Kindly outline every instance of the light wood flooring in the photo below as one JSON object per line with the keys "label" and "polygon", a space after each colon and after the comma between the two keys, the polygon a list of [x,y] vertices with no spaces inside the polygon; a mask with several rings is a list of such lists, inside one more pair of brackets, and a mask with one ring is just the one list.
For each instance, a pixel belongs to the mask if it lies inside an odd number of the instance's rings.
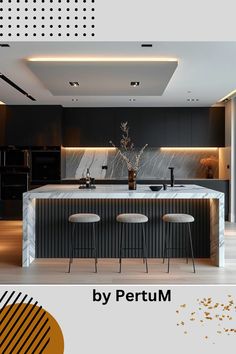
{"label": "light wood flooring", "polygon": [[29,268],[21,268],[21,261],[22,223],[19,221],[0,221],[0,283],[3,284],[236,284],[236,224],[226,223],[225,240],[225,246],[226,264],[224,268],[219,268],[211,265],[209,260],[205,259],[197,259],[196,262],[197,273],[193,275],[191,263],[186,264],[184,259],[172,259],[170,273],[166,274],[166,265],[162,265],[162,260],[158,259],[149,259],[149,273],[145,274],[145,268],[141,259],[127,259],[123,261],[123,270],[121,274],[118,273],[118,259],[99,259],[98,266],[98,273],[94,274],[94,264],[92,259],[76,259],[73,264],[71,273],[67,274],[68,264],[68,259],[36,259]]}

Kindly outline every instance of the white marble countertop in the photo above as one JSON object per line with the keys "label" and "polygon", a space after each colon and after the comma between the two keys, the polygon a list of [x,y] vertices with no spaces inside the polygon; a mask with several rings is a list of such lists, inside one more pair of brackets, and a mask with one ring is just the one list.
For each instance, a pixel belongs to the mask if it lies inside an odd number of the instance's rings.
{"label": "white marble countertop", "polygon": [[204,199],[219,199],[223,197],[224,193],[196,185],[185,185],[170,187],[166,190],[162,189],[158,192],[150,190],[149,185],[137,185],[137,189],[133,191],[128,190],[128,185],[97,185],[95,189],[88,190],[86,189],[79,189],[79,185],[65,185],[47,185],[24,193],[24,199],[123,199],[127,198],[136,199]]}

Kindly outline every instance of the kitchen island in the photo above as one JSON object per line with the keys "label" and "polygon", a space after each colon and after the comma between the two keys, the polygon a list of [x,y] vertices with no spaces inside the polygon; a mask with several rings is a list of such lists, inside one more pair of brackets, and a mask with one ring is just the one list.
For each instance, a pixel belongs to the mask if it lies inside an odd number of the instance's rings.
{"label": "kitchen island", "polygon": [[[130,212],[138,212],[147,215],[149,219],[146,229],[148,252],[148,258],[161,258],[162,254],[165,231],[162,219],[163,214],[171,212],[192,214],[196,219],[192,226],[195,258],[211,258],[212,265],[224,267],[224,193],[216,191],[195,185],[181,185],[156,192],[151,191],[148,185],[138,185],[136,191],[129,191],[126,185],[98,185],[95,190],[80,190],[78,185],[48,185],[23,193],[23,238],[22,267],[28,267],[37,258],[69,258],[69,237],[72,231],[68,221],[69,215],[80,212],[92,212],[101,215],[101,222],[97,225],[98,239],[98,249],[99,257],[108,258],[118,258],[120,228],[116,220],[116,214]],[[127,239],[129,248],[141,242],[139,237],[140,231],[137,226],[129,227]],[[83,230],[79,230],[81,235],[80,240],[82,247],[90,246],[90,229],[86,226]],[[175,246],[183,246],[183,228],[175,228]],[[141,257],[139,251],[128,250],[127,257]],[[177,257],[185,256],[180,250],[172,256]],[[92,256],[85,252],[82,256],[87,257]]]}

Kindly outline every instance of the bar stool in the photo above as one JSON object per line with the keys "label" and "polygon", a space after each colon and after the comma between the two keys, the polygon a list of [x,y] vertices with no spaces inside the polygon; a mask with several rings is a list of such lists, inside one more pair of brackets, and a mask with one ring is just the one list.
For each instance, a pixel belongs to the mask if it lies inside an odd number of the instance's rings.
{"label": "bar stool", "polygon": [[[95,223],[99,222],[100,220],[100,216],[96,214],[88,213],[80,213],[78,214],[73,214],[69,216],[69,222],[73,224],[73,228],[71,237],[70,242],[70,256],[68,273],[70,273],[71,268],[71,264],[73,263],[74,250],[78,250],[78,249],[82,250],[88,249],[93,250],[95,263],[95,273],[97,273],[97,243],[95,231]],[[83,248],[75,247],[75,238],[76,232],[75,234],[76,229],[76,225],[81,224],[85,224],[83,223],[92,224],[93,228],[93,247],[91,248]]]}
{"label": "bar stool", "polygon": [[[148,273],[147,253],[146,240],[144,225],[144,223],[148,222],[148,218],[146,215],[134,213],[128,213],[126,214],[119,214],[116,219],[118,223],[122,223],[122,227],[120,240],[119,255],[119,265],[120,263],[119,273],[121,273],[122,256],[122,252],[123,250],[134,249],[142,249],[143,253],[143,262],[145,262],[146,266],[146,273]],[[142,224],[142,248],[124,248],[123,246],[124,230],[125,224]]]}
{"label": "bar stool", "polygon": [[[193,268],[194,273],[196,272],[195,269],[194,257],[193,252],[193,247],[192,240],[190,223],[194,222],[194,218],[192,215],[186,214],[165,214],[162,218],[165,223],[168,223],[187,224],[188,229],[189,241],[190,245]],[[167,235],[165,235],[165,242],[163,252],[163,264],[165,261],[166,252],[168,252],[168,269],[167,271],[169,274],[170,262],[169,250],[174,249],[183,249],[181,248],[176,248],[170,247],[170,243],[171,235],[169,231],[168,237],[168,241],[167,239]],[[188,251],[187,247],[185,247],[186,256],[187,264],[188,262]],[[186,242],[187,240],[187,235],[186,237]]]}

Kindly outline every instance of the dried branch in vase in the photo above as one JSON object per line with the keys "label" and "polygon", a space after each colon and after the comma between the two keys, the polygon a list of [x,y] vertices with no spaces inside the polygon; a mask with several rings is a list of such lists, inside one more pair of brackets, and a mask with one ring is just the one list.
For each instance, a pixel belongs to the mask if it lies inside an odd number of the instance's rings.
{"label": "dried branch in vase", "polygon": [[118,149],[119,154],[123,159],[126,162],[127,168],[129,171],[133,170],[137,172],[140,166],[140,161],[145,149],[148,145],[149,144],[146,144],[141,148],[139,152],[135,152],[134,145],[130,136],[129,135],[129,129],[128,122],[122,122],[120,126],[120,128],[122,132],[122,136],[120,142],[120,148],[115,145],[111,140],[110,144],[114,147]]}

